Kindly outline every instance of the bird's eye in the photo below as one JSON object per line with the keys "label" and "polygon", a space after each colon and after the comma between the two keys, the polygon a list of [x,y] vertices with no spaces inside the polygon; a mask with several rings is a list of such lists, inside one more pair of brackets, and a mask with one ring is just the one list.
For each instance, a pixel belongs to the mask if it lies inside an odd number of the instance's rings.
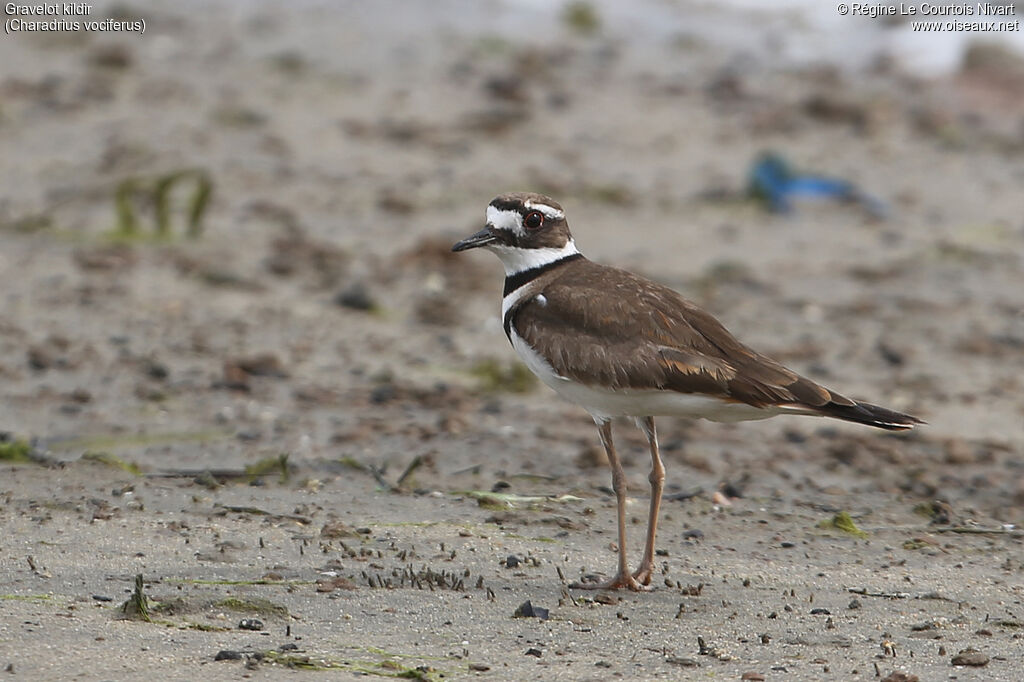
{"label": "bird's eye", "polygon": [[525,227],[530,230],[535,230],[539,228],[543,225],[544,218],[543,214],[538,211],[532,211],[526,215],[523,222]]}

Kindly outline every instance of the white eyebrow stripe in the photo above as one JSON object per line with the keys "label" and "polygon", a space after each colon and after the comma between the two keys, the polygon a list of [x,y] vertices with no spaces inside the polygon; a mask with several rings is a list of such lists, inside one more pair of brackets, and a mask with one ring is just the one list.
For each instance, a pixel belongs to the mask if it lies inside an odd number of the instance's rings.
{"label": "white eyebrow stripe", "polygon": [[501,210],[493,206],[488,205],[486,212],[486,217],[487,223],[497,229],[502,229],[510,231],[520,236],[524,235],[525,231],[522,224],[522,216],[516,210]]}
{"label": "white eyebrow stripe", "polygon": [[542,203],[534,202],[532,200],[528,200],[523,204],[526,208],[540,211],[543,214],[550,219],[559,219],[564,218],[564,213],[560,210]]}

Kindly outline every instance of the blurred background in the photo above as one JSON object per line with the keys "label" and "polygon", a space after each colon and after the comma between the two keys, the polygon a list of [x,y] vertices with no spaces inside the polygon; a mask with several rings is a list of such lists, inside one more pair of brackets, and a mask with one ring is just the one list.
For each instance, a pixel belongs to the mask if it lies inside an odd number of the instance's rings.
{"label": "blurred background", "polygon": [[[1012,522],[1024,507],[1024,201],[1024,33],[918,32],[901,17],[840,16],[831,3],[642,1],[310,2],[93,3],[90,19],[145,19],[146,32],[20,32],[0,39],[0,429],[41,456],[65,461],[101,452],[150,471],[243,468],[286,453],[293,467],[370,467],[391,480],[415,459],[421,489],[481,486],[530,470],[555,488],[606,483],[589,418],[532,381],[515,359],[499,326],[501,267],[488,253],[449,254],[450,243],[480,227],[487,202],[499,192],[543,191],[562,203],[583,253],[664,281],[712,311],[743,340],[842,393],[918,414],[931,423],[903,441],[807,419],[727,426],[671,422],[662,428],[671,470],[710,489],[725,482],[771,489],[809,480],[819,490],[853,481],[867,489],[947,499]],[[637,477],[643,476],[643,441],[623,435]]]}

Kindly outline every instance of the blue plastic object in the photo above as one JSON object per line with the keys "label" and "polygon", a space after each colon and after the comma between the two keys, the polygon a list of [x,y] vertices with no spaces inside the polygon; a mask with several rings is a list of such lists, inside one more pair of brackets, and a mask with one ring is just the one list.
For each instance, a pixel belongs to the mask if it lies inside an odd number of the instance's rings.
{"label": "blue plastic object", "polygon": [[748,192],[764,201],[773,212],[786,213],[792,211],[792,199],[820,199],[859,203],[872,215],[880,218],[885,217],[887,210],[883,202],[863,193],[854,185],[847,181],[819,176],[797,174],[788,162],[776,153],[763,153],[756,159],[751,168],[748,181]]}

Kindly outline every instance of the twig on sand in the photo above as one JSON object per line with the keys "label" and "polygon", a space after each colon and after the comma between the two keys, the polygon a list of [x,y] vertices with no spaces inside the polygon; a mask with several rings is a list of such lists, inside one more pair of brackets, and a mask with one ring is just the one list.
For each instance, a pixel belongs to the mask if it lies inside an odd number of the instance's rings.
{"label": "twig on sand", "polygon": [[701,487],[697,487],[690,490],[666,495],[664,496],[664,500],[669,501],[684,501],[701,495],[705,490]]}
{"label": "twig on sand", "polygon": [[215,508],[223,509],[228,512],[266,516],[275,519],[292,520],[304,525],[308,525],[312,523],[312,519],[308,517],[294,514],[285,514],[270,512],[256,507],[215,504]]}
{"label": "twig on sand", "polygon": [[1024,537],[1024,530],[1015,528],[985,528],[969,526],[945,526],[947,527],[930,528],[928,532],[941,533],[976,534],[983,535],[987,534],[1000,535],[1006,535],[1012,537]]}
{"label": "twig on sand", "polygon": [[420,455],[414,456],[414,458],[398,478],[396,482],[396,487],[402,487],[404,483],[423,463],[425,459]]}
{"label": "twig on sand", "polygon": [[398,492],[399,490],[397,486],[391,483],[384,478],[385,468],[372,465],[368,465],[368,470],[372,475],[380,486],[390,492]]}
{"label": "twig on sand", "polygon": [[870,592],[865,588],[848,588],[848,592],[863,596],[884,598],[891,599],[905,599],[911,596],[909,593],[897,592]]}

